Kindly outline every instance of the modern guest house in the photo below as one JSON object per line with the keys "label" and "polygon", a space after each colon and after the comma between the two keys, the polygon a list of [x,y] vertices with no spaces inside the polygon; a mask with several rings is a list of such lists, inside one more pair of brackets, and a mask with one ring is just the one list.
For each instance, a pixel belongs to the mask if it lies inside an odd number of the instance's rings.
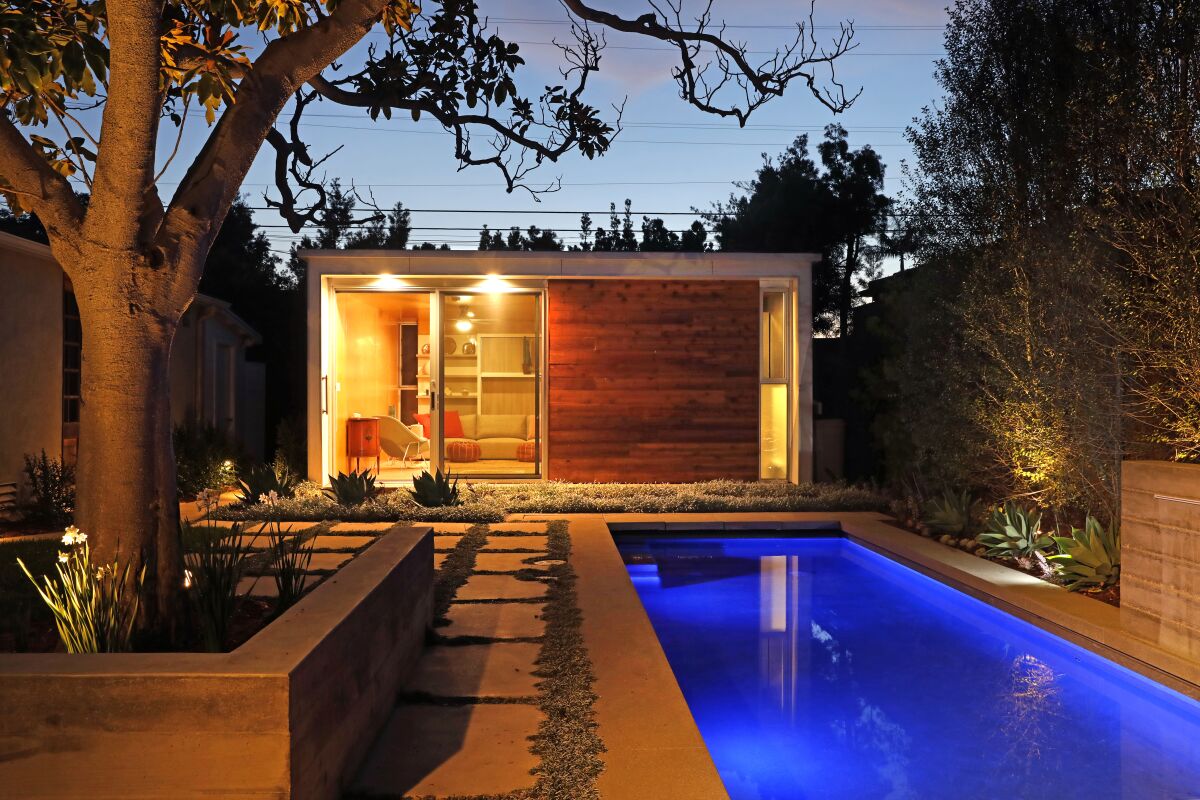
{"label": "modern guest house", "polygon": [[804,481],[811,479],[811,265],[817,256],[793,254],[392,251],[340,250],[304,252],[308,267],[309,371],[308,430],[310,478],[323,481],[336,472],[371,466],[385,482],[406,481],[415,470],[440,467],[471,478],[673,482],[716,479]]}

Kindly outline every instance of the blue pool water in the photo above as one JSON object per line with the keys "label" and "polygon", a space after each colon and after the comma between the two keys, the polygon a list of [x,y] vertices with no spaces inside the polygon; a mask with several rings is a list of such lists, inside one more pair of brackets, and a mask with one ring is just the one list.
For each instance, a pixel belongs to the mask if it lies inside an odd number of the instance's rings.
{"label": "blue pool water", "polygon": [[725,784],[733,800],[1008,799],[1200,799],[1200,704],[844,539],[624,537],[618,541],[634,583]]}

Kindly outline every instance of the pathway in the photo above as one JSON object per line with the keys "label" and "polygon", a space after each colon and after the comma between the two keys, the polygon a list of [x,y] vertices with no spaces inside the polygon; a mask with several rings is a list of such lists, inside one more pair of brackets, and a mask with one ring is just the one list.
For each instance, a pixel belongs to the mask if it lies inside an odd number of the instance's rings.
{"label": "pathway", "polygon": [[426,650],[391,717],[367,757],[349,793],[357,797],[417,797],[504,796],[531,790],[538,776],[553,772],[552,755],[535,743],[555,733],[543,710],[547,706],[545,665],[556,656],[544,652],[547,628],[558,567],[566,562],[550,558],[556,546],[566,549],[565,525],[558,545],[552,546],[547,522],[483,525],[435,524],[435,640]]}

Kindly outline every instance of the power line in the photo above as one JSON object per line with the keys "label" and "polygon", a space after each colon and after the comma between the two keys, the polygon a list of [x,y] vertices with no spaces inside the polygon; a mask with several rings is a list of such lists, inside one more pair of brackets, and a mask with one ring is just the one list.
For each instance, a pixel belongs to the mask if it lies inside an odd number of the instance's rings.
{"label": "power line", "polygon": [[[757,142],[723,141],[672,140],[650,139],[633,139],[622,137],[618,141],[623,144],[639,143],[644,144],[719,146],[787,147],[792,145],[792,142]],[[344,130],[356,130],[383,133],[414,135],[454,136],[449,131],[417,131],[376,126],[337,125],[318,123],[307,123],[304,127]],[[878,143],[866,145],[872,147],[909,147],[908,143]]]}
{"label": "power line", "polygon": [[[943,31],[945,26],[928,24],[924,25],[901,25],[891,24],[859,25],[855,24],[855,30],[888,31]],[[500,17],[488,17],[487,22],[550,25],[567,27],[572,24],[569,20],[540,18]],[[712,27],[721,27],[729,29],[749,29],[796,30],[797,24],[732,24],[720,23]],[[806,29],[813,30],[840,30],[842,26],[838,25],[823,24],[821,25],[805,25]]]}
{"label": "power line", "polygon": [[[899,57],[913,56],[924,57],[944,57],[949,54],[945,52],[870,52],[851,49],[844,52],[843,56],[853,55],[860,56]],[[652,51],[678,53],[678,49],[670,47],[605,44],[602,50]],[[512,40],[511,43],[523,46],[538,46],[560,48],[559,44],[549,42]],[[746,55],[775,55],[778,50],[744,50]],[[368,38],[374,38],[378,41],[388,41],[386,33],[377,32],[368,35]]]}

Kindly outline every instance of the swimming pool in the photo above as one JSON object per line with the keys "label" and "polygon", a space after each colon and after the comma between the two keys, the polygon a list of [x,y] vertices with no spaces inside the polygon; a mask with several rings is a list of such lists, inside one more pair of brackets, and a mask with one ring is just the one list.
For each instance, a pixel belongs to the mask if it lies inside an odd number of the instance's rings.
{"label": "swimming pool", "polygon": [[983,798],[1123,800],[1200,798],[1200,704],[1113,663],[842,538],[722,538],[622,536],[617,539],[634,584],[729,793],[734,800],[951,799]]}

